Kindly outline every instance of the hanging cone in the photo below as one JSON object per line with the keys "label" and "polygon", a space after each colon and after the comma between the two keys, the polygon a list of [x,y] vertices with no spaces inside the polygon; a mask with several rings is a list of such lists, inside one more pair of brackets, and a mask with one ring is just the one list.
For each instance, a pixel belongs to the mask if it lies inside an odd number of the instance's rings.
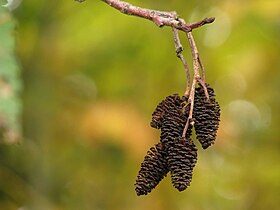
{"label": "hanging cone", "polygon": [[210,101],[208,101],[205,95],[203,87],[200,85],[196,88],[195,93],[194,106],[193,117],[195,122],[194,126],[197,138],[201,144],[203,149],[207,148],[214,143],[219,125],[220,117],[220,107],[218,103],[215,98],[214,90],[207,84],[206,84],[209,96]]}
{"label": "hanging cone", "polygon": [[197,161],[197,150],[195,146],[190,138],[186,138],[188,139],[181,137],[175,139],[174,146],[171,146],[168,150],[168,163],[171,174],[172,183],[174,187],[180,191],[184,190],[189,186],[192,179],[193,169]]}
{"label": "hanging cone", "polygon": [[169,171],[166,159],[165,158],[163,145],[160,143],[158,143],[148,151],[146,156],[145,156],[144,160],[141,164],[140,171],[139,171],[135,185],[135,190],[138,196],[141,195],[145,195],[152,191],[151,190],[155,188],[162,179],[166,176]]}
{"label": "hanging cone", "polygon": [[159,129],[161,128],[162,124],[163,117],[168,110],[173,107],[176,106],[180,105],[182,102],[182,100],[178,94],[172,94],[174,95],[167,96],[164,100],[159,103],[152,115],[152,119],[150,124],[151,126],[151,127]]}
{"label": "hanging cone", "polygon": [[197,150],[191,139],[192,127],[190,123],[185,137],[182,137],[189,113],[189,105],[184,107],[184,103],[180,104],[175,106],[171,106],[166,113],[163,118],[162,123],[160,140],[165,146],[166,157],[169,169],[171,173],[171,177],[172,183],[174,187],[181,191],[185,190],[190,184],[192,177],[192,172],[194,167],[197,160]]}
{"label": "hanging cone", "polygon": [[169,102],[165,104],[166,111],[161,121],[161,130],[160,141],[167,146],[166,147],[166,148],[170,147],[168,146],[174,144],[174,138],[182,136],[183,132],[187,119],[186,115],[183,111],[185,105],[184,100],[184,98],[175,98],[178,100],[168,101]]}
{"label": "hanging cone", "polygon": [[185,104],[181,102],[180,106],[174,107],[173,109],[169,109],[164,118],[161,130],[161,142],[165,144],[166,148],[165,150],[167,154],[166,158],[167,160],[169,169],[171,173],[171,178],[173,186],[180,191],[185,190],[190,184],[192,177],[192,172],[194,167],[197,160],[197,150],[191,139],[192,129],[191,123],[187,130],[186,137],[182,137],[189,113],[189,105],[185,106]]}

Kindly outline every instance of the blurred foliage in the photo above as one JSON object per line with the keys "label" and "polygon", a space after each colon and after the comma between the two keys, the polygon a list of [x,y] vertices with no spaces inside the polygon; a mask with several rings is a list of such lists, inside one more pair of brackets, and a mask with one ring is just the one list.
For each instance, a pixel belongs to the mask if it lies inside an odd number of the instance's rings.
{"label": "blurred foliage", "polygon": [[19,97],[19,92],[21,88],[21,83],[19,75],[19,68],[15,56],[14,52],[15,48],[15,41],[14,34],[15,22],[10,14],[6,8],[0,6],[0,41],[1,39],[0,48],[0,108],[0,142],[6,142],[13,143],[18,142],[21,134],[21,128],[19,120],[19,116],[21,112],[21,103]]}
{"label": "blurred foliage", "polygon": [[[171,0],[138,2],[134,0],[130,2],[140,6],[162,10],[176,11],[189,22],[196,21],[208,16],[216,16],[216,22],[196,30],[194,34],[206,71],[207,82],[214,86],[222,109],[222,120],[216,144],[206,151],[199,149],[198,160],[191,185],[186,191],[179,193],[172,187],[168,176],[149,196],[137,197],[133,185],[141,162],[148,148],[158,141],[159,133],[149,127],[150,116],[157,103],[167,95],[177,92],[183,94],[185,85],[185,77],[182,65],[175,55],[173,43],[173,36],[170,28],[158,28],[153,23],[134,17],[126,16],[99,1],[87,1],[81,4],[74,1],[46,1],[29,0],[23,2],[13,13],[17,20],[16,37],[16,51],[21,65],[24,88],[22,92],[22,121],[24,141],[19,145],[0,145],[0,209],[43,209],[136,210],[140,209],[179,210],[187,209],[198,210],[245,210],[278,209],[280,192],[280,136],[279,132],[280,116],[279,112],[280,94],[280,40],[280,2],[276,0],[175,1]],[[9,15],[2,7],[0,20],[1,60],[4,52],[12,52],[14,45],[12,33],[15,21],[11,21]],[[0,62],[1,67],[0,72],[4,71],[3,65],[8,65],[5,72],[10,74],[17,69],[15,62],[10,56],[10,63]],[[187,59],[191,65],[190,53],[184,34],[181,34]],[[20,90],[20,85],[15,83],[15,91]],[[9,21],[3,23],[3,14]]]}

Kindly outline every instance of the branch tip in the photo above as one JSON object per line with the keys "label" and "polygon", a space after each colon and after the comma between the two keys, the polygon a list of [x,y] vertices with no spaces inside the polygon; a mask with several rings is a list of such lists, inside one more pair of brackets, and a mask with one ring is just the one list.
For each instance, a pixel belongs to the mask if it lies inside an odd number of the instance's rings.
{"label": "branch tip", "polygon": [[206,23],[213,23],[215,21],[215,17],[211,17],[209,18],[205,18]]}

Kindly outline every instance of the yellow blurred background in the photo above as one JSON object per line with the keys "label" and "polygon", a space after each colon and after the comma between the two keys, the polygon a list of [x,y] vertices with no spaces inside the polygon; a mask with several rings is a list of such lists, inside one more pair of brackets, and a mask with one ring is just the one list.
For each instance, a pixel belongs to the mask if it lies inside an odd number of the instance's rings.
{"label": "yellow blurred background", "polygon": [[[135,179],[144,156],[149,148],[159,141],[159,132],[149,127],[151,115],[157,104],[168,95],[175,93],[184,94],[185,76],[182,64],[176,56],[171,28],[159,28],[150,21],[124,15],[100,1],[87,1],[81,4],[73,0],[67,1],[26,0],[16,9],[11,12],[16,23],[15,32],[17,58],[20,65],[23,88],[21,92],[22,106],[22,116],[21,120],[23,139],[20,144],[0,144],[0,209],[39,210],[144,210],[247,210],[278,209],[280,193],[280,110],[280,0],[237,0],[179,1],[171,0],[138,2],[134,0],[130,2],[139,6],[160,10],[175,11],[188,22],[194,22],[212,16],[216,17],[216,21],[193,32],[203,62],[206,69],[206,79],[216,90],[217,99],[221,106],[221,124],[215,145],[203,151],[197,141],[198,153],[198,162],[195,168],[191,186],[185,191],[180,193],[172,187],[169,175],[147,196],[137,197],[134,188]],[[190,50],[185,35],[180,33],[181,39],[185,47],[185,54],[190,66],[191,62]]]}

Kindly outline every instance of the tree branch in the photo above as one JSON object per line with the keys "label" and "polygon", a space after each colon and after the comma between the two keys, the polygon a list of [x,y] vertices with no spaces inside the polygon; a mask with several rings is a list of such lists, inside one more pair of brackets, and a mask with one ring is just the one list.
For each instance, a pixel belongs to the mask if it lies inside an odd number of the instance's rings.
{"label": "tree branch", "polygon": [[150,21],[154,22],[157,26],[161,27],[165,26],[169,26],[185,32],[189,32],[196,28],[198,28],[206,24],[208,24],[214,22],[215,18],[211,17],[212,18],[206,18],[198,22],[187,24],[184,20],[184,19],[178,17],[177,13],[174,11],[170,12],[153,10],[139,7],[133,5],[129,3],[118,0],[101,0],[104,2],[114,8],[125,14],[139,17],[150,20]]}

